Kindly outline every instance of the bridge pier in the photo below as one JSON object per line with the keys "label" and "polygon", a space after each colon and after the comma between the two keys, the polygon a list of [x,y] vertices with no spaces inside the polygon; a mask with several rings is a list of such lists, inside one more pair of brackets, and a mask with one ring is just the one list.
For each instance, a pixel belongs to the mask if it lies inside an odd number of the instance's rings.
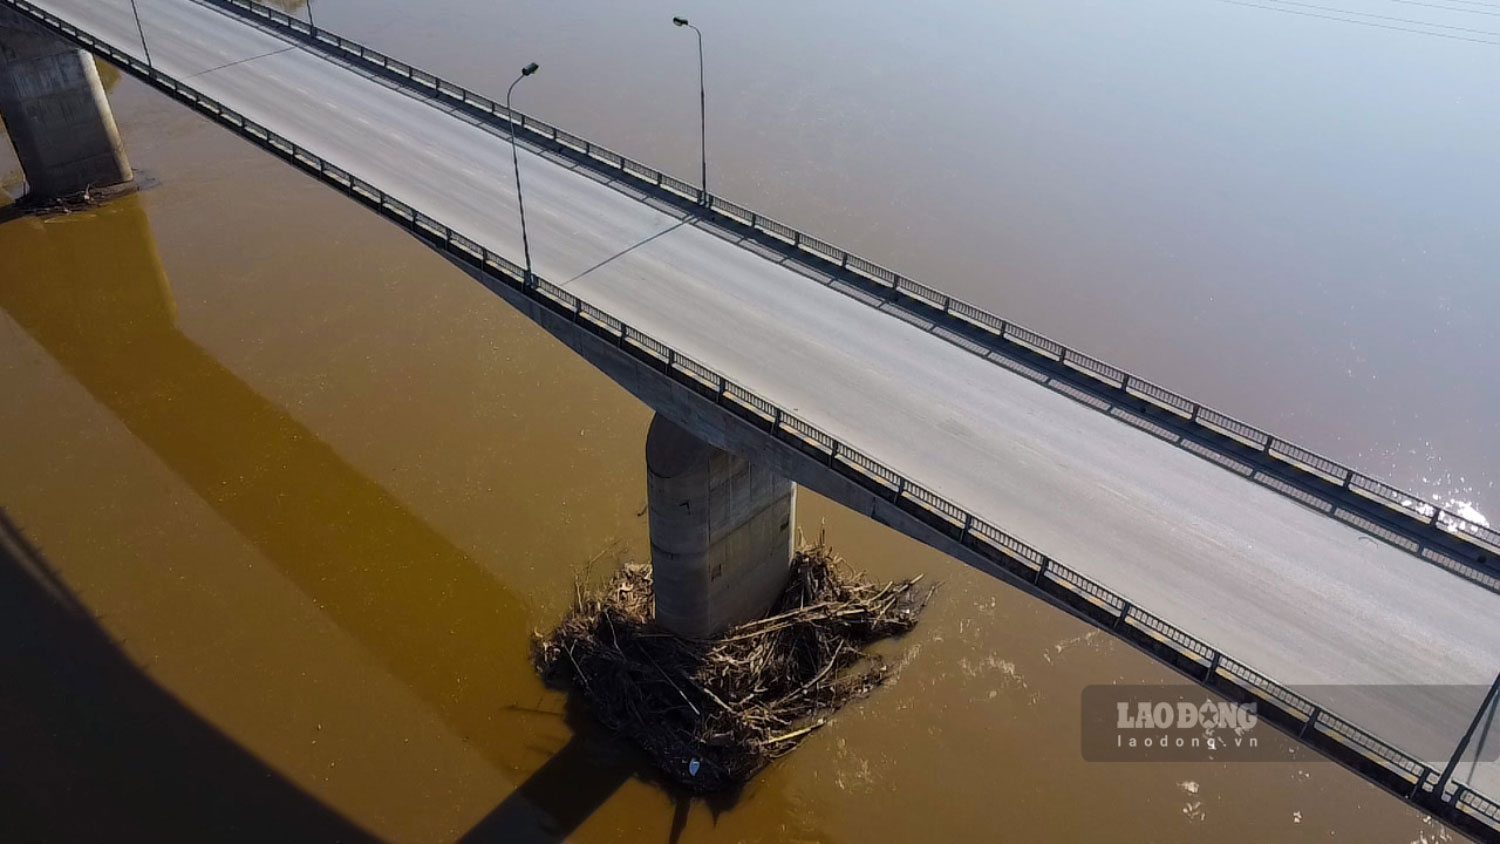
{"label": "bridge pier", "polygon": [[762,616],[772,606],[787,582],[793,550],[794,483],[765,466],[719,449],[657,414],[650,425],[646,447],[650,535],[657,622],[681,636],[696,638],[710,637],[729,627]]}
{"label": "bridge pier", "polygon": [[35,203],[130,184],[134,178],[92,56],[50,35],[37,31],[10,12],[0,12],[0,111],[28,184],[27,202]]}

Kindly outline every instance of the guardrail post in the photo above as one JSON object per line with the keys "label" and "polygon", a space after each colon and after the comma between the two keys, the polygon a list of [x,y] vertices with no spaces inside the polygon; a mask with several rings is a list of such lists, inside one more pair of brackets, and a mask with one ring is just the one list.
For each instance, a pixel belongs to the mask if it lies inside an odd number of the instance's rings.
{"label": "guardrail post", "polygon": [[1111,630],[1116,630],[1127,619],[1133,605],[1127,601],[1123,601],[1120,612],[1116,619],[1111,626]]}
{"label": "guardrail post", "polygon": [[840,442],[836,440],[833,440],[830,450],[828,465],[831,467],[835,462],[839,453]]}
{"label": "guardrail post", "polygon": [[799,230],[794,230],[793,247],[800,247],[801,242],[802,234]]}
{"label": "guardrail post", "polygon": [[849,253],[846,251],[842,253],[840,265],[842,269],[847,269],[848,265]]}
{"label": "guardrail post", "polygon": [[1205,682],[1211,682],[1217,672],[1221,658],[1221,653],[1215,650],[1209,665],[1204,678]]}
{"label": "guardrail post", "polygon": [[1445,801],[1440,793],[1438,799],[1439,803],[1450,802],[1455,808],[1459,806],[1461,798],[1469,789],[1463,784],[1457,784],[1451,801]]}
{"label": "guardrail post", "polygon": [[1051,562],[1049,557],[1042,556],[1040,563],[1032,581],[1033,584],[1039,584],[1049,568]]}
{"label": "guardrail post", "polygon": [[1407,796],[1407,800],[1415,799],[1418,794],[1421,790],[1428,776],[1431,772],[1427,766],[1423,765],[1420,773]]}
{"label": "guardrail post", "polygon": [[772,429],[773,437],[775,437],[781,428],[782,418],[782,410],[779,408],[774,408],[772,424]]}
{"label": "guardrail post", "polygon": [[904,493],[906,483],[906,479],[902,476],[898,476],[897,483],[893,500],[898,502]]}
{"label": "guardrail post", "polygon": [[722,405],[727,391],[727,380],[721,376],[720,377],[715,401],[716,405]]}
{"label": "guardrail post", "polygon": [[1310,728],[1314,726],[1322,712],[1321,708],[1315,706],[1301,727],[1298,732],[1298,738],[1302,739]]}
{"label": "guardrail post", "polygon": [[974,517],[971,513],[966,512],[964,522],[962,529],[962,534],[971,534]]}

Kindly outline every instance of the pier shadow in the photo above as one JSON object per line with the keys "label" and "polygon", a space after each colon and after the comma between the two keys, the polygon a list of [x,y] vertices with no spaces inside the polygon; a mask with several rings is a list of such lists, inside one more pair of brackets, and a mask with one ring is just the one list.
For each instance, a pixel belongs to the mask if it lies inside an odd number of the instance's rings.
{"label": "pier shadow", "polygon": [[643,760],[629,747],[609,734],[570,701],[564,717],[572,731],[570,739],[524,782],[458,840],[464,844],[559,844],[570,836],[628,780],[640,774]]}
{"label": "pier shadow", "polygon": [[609,732],[590,715],[578,692],[569,692],[563,716],[572,733],[567,743],[492,811],[458,840],[465,844],[561,844],[629,779],[640,779],[668,795],[673,804],[673,815],[667,841],[671,844],[679,842],[693,804],[704,804],[715,816],[733,808],[743,796],[743,787],[708,796],[694,795],[661,777],[645,753]]}
{"label": "pier shadow", "polygon": [[262,842],[271,841],[373,842],[377,839],[297,787],[196,714],[137,667],[102,628],[1,508],[0,511],[0,740],[0,839],[17,842],[66,841],[158,842],[167,841]]}

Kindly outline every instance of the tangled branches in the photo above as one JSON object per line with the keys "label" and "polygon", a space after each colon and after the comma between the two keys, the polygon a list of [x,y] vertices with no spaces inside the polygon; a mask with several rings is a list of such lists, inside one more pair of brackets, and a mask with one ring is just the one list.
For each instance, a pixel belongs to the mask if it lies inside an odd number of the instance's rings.
{"label": "tangled branches", "polygon": [[847,571],[839,558],[821,543],[798,550],[787,587],[768,616],[733,628],[713,640],[686,640],[654,625],[651,569],[628,564],[598,593],[579,592],[575,606],[551,634],[535,639],[532,658],[547,683],[581,692],[599,721],[644,748],[665,775],[702,794],[745,782],[770,761],[791,751],[841,705],[881,684],[889,676],[884,662],[862,650],[869,642],[910,631],[932,590],[916,588],[920,578],[877,586]]}

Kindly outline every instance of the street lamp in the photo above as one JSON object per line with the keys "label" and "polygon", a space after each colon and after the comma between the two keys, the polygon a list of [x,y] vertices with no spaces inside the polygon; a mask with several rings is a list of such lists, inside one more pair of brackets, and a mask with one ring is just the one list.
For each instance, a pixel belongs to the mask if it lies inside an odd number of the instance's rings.
{"label": "street lamp", "polygon": [[131,0],[131,4],[134,17],[142,44],[145,57],[148,68],[152,68],[153,66],[138,10],[136,4],[136,0]]}
{"label": "street lamp", "polygon": [[313,0],[306,0],[305,4],[307,9],[308,22],[310,27],[316,28],[313,17]]}
{"label": "street lamp", "polygon": [[521,229],[525,262],[525,283],[529,288],[533,283],[533,273],[527,236],[516,143],[516,124],[514,114],[511,108],[511,93],[519,82],[539,70],[539,64],[532,62],[523,67],[520,74],[507,90],[506,107],[509,120],[517,194],[518,208],[520,213]]}
{"label": "street lamp", "polygon": [[[1457,746],[1434,788],[1433,794],[1439,803],[1444,802],[1444,794],[1446,787],[1469,745],[1486,712],[1490,711],[1500,693],[1500,676],[1497,677],[1482,702],[1466,732]],[[1483,736],[1481,736],[1481,746],[1483,742]]]}
{"label": "street lamp", "polygon": [[702,37],[701,30],[690,24],[686,18],[677,16],[672,18],[672,22],[679,27],[687,27],[694,30],[697,35],[699,60],[700,80],[700,128],[702,167],[702,195],[701,202],[706,205],[709,201],[707,180],[706,141],[706,97],[704,91],[704,71]]}

